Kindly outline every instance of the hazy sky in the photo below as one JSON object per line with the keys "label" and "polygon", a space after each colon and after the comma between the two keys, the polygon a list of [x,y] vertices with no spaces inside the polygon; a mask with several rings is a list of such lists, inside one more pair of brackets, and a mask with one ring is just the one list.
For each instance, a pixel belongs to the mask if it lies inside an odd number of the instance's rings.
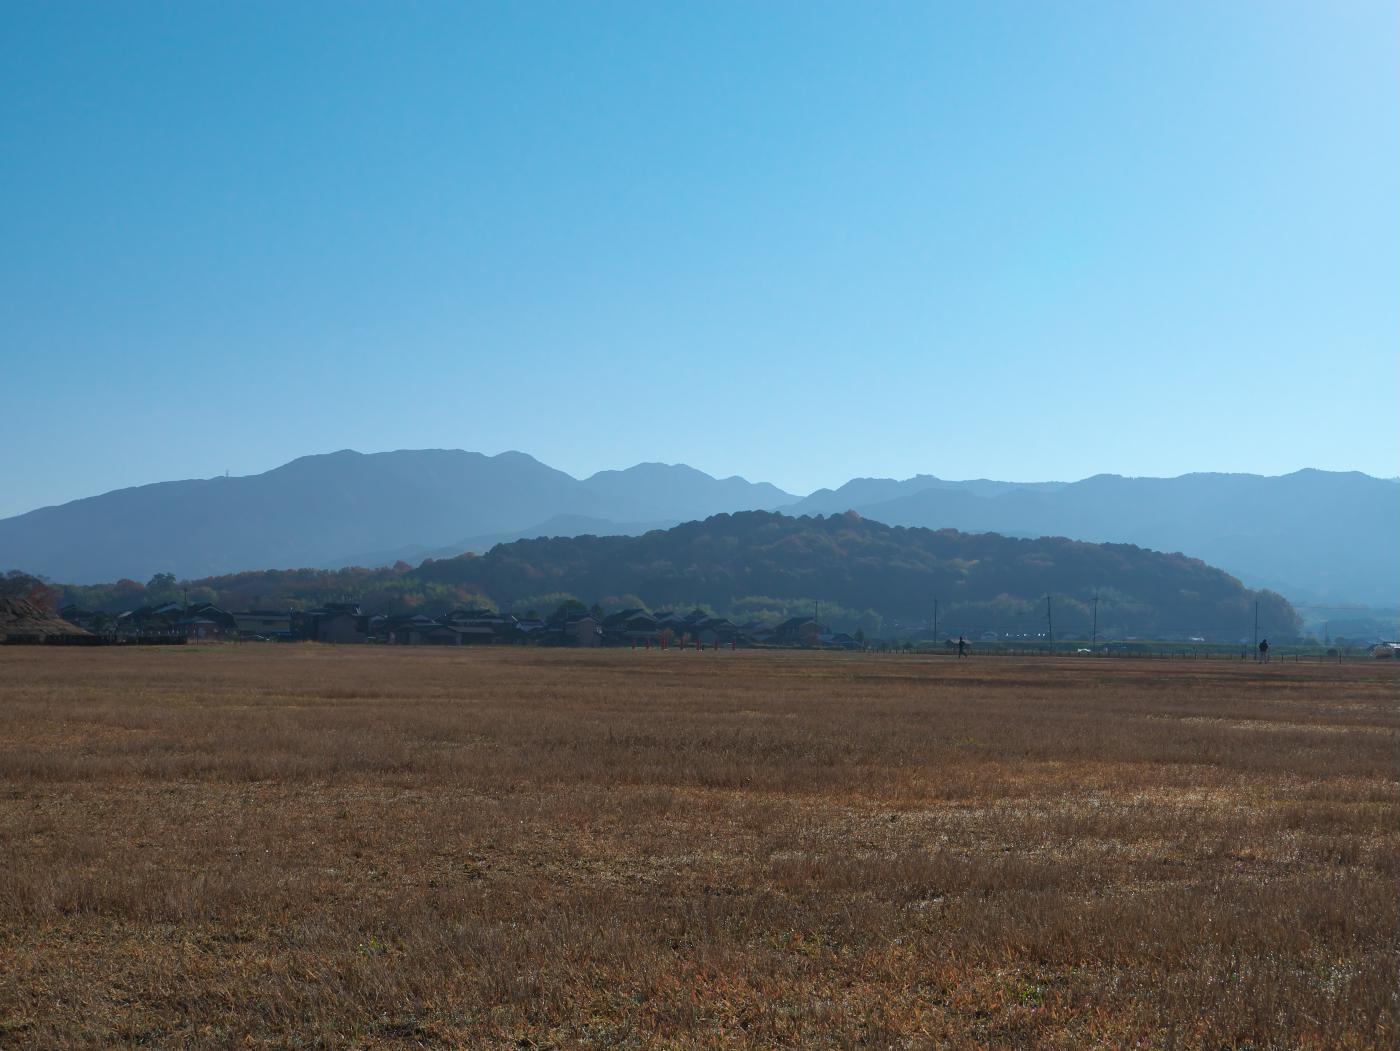
{"label": "hazy sky", "polygon": [[525,451],[578,476],[643,460],[677,461],[804,491],[864,474],[1039,479],[1212,470],[1287,471],[1306,466],[1400,474],[1400,166],[1396,5],[1392,2],[758,3],[656,4],[9,4],[0,9],[0,385],[4,403],[0,515],[144,481],[264,470],[306,452],[432,447]]}

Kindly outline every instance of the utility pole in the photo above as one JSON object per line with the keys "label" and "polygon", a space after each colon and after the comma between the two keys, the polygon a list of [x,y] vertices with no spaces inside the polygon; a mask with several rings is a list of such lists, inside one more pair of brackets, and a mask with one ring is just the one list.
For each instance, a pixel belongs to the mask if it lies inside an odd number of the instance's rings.
{"label": "utility pole", "polygon": [[1096,592],[1093,599],[1093,629],[1091,646],[1096,646],[1097,638],[1097,617],[1098,595]]}
{"label": "utility pole", "polygon": [[1047,594],[1046,599],[1047,622],[1048,632],[1048,640],[1051,651],[1053,655],[1053,621],[1050,595]]}

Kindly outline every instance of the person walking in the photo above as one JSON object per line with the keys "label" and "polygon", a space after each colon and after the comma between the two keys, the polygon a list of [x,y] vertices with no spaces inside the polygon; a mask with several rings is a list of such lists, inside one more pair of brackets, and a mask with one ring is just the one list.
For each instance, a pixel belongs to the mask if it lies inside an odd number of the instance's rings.
{"label": "person walking", "polygon": [[957,654],[960,659],[966,656],[967,643],[964,636],[960,635],[957,644]]}
{"label": "person walking", "polygon": [[1267,639],[1263,639],[1259,644],[1259,657],[1260,661],[1267,663],[1269,659],[1268,655],[1269,649],[1269,644]]}

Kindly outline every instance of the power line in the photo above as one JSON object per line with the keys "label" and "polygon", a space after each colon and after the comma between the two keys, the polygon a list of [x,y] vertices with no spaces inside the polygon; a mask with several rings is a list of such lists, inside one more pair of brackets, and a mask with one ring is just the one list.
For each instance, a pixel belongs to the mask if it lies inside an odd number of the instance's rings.
{"label": "power line", "polygon": [[1316,609],[1333,611],[1340,610],[1348,611],[1385,612],[1393,612],[1388,608],[1380,608],[1367,605],[1333,605],[1302,603],[1292,602],[1291,605],[1296,609]]}

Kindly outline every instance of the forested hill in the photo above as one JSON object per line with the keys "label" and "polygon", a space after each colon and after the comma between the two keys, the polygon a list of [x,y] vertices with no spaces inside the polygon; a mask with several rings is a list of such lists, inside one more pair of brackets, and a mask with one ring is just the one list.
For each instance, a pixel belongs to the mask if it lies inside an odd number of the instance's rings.
{"label": "forested hill", "polygon": [[605,596],[634,596],[651,607],[700,605],[740,614],[757,598],[818,601],[850,611],[871,611],[887,622],[911,623],[927,619],[937,598],[946,625],[967,630],[1044,630],[1045,597],[1049,595],[1057,632],[1067,636],[1091,630],[1094,594],[1099,595],[1099,629],[1117,634],[1203,637],[1233,640],[1250,636],[1257,598],[1261,631],[1280,637],[1296,635],[1301,627],[1291,605],[1276,593],[1249,591],[1233,577],[1196,559],[1117,544],[1092,544],[1059,538],[1015,539],[998,535],[888,526],[853,514],[794,518],[771,512],[725,514],[636,537],[583,537],[524,540],[496,546],[487,554],[426,563],[416,572],[425,582],[469,588],[508,606],[538,594],[569,593],[589,603]]}
{"label": "forested hill", "polygon": [[1093,544],[1060,538],[1018,539],[998,535],[887,526],[855,514],[803,517],[757,511],[720,515],[643,535],[531,539],[499,544],[486,553],[379,568],[261,570],[189,581],[161,574],[144,585],[132,580],[90,586],[33,584],[54,609],[65,603],[109,612],[162,601],[212,602],[227,609],[310,607],[329,601],[358,601],[367,612],[441,614],[455,607],[493,605],[498,609],[546,614],[566,600],[610,610],[633,606],[686,609],[701,605],[741,623],[812,614],[820,602],[821,620],[835,629],[898,637],[925,634],[937,600],[941,632],[1031,635],[1048,630],[1048,612],[1060,640],[1091,634],[1096,594],[1099,635],[1110,637],[1204,638],[1231,642],[1251,638],[1256,600],[1261,633],[1279,639],[1297,635],[1301,624],[1287,600],[1269,591],[1252,592],[1226,573],[1193,558],[1116,544]]}

